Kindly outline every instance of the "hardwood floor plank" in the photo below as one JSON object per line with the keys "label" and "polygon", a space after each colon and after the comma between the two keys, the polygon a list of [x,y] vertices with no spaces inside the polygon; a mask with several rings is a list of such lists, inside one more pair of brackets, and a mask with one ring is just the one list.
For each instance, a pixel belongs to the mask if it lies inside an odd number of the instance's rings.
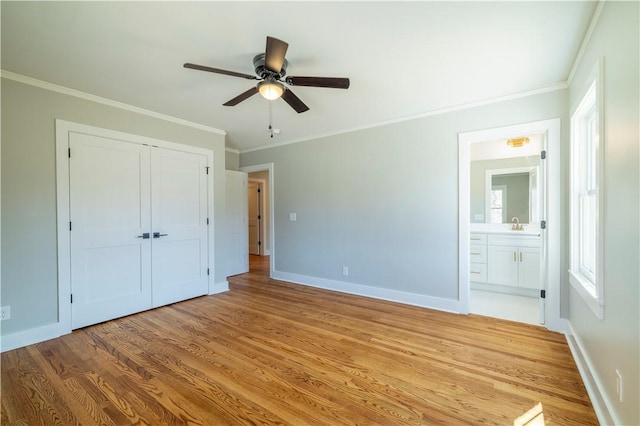
{"label": "hardwood floor plank", "polygon": [[534,326],[473,315],[457,315],[276,281],[268,278],[268,259],[253,257],[251,273],[229,278],[230,292],[198,298],[82,329],[60,338],[2,354],[1,424],[208,425],[246,424],[341,425],[507,424],[541,402],[546,424],[571,425],[598,424],[563,335]]}

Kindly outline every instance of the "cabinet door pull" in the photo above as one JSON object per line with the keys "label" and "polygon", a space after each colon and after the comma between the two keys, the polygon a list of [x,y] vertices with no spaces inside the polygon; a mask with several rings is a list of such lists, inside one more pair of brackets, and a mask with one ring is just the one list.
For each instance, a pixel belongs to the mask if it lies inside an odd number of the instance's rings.
{"label": "cabinet door pull", "polygon": [[517,255],[515,251],[513,253],[513,261],[516,262],[517,262]]}
{"label": "cabinet door pull", "polygon": [[523,256],[522,252],[519,253],[520,261],[521,263],[523,260]]}
{"label": "cabinet door pull", "polygon": [[474,255],[481,255],[481,253],[479,252],[472,252],[469,254]]}

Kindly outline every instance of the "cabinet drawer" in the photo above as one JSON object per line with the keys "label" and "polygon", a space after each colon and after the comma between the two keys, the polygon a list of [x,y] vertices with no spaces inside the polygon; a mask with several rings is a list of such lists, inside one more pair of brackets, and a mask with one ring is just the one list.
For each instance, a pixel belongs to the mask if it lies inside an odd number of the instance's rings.
{"label": "cabinet drawer", "polygon": [[531,247],[540,247],[540,236],[502,235],[489,235],[488,240],[488,245],[501,246],[508,246]]}
{"label": "cabinet drawer", "polygon": [[470,263],[486,263],[487,257],[487,245],[470,244]]}
{"label": "cabinet drawer", "polygon": [[470,244],[486,244],[487,240],[487,236],[486,234],[472,233],[470,235]]}
{"label": "cabinet drawer", "polygon": [[476,263],[471,263],[469,271],[470,271],[470,281],[475,282],[487,282],[487,271],[486,264]]}

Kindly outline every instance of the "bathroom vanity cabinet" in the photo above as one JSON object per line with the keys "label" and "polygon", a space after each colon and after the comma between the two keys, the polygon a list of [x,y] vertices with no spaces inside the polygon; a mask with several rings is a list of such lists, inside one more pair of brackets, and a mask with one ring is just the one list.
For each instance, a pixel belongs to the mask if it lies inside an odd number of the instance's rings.
{"label": "bathroom vanity cabinet", "polygon": [[508,293],[510,288],[514,290],[534,290],[540,288],[540,237],[536,235],[518,235],[515,230],[513,234],[488,234],[472,233],[470,241],[470,281],[495,286],[506,286],[502,289]]}

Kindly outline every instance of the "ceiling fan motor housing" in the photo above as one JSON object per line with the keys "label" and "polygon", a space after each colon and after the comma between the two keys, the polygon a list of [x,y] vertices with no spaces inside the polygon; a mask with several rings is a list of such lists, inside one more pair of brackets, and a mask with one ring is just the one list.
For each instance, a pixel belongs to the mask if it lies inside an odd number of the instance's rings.
{"label": "ceiling fan motor housing", "polygon": [[253,63],[255,70],[256,75],[264,79],[271,77],[276,80],[280,79],[286,75],[286,70],[288,66],[288,60],[284,59],[280,72],[276,73],[267,69],[265,63],[266,53],[260,53],[253,58]]}

